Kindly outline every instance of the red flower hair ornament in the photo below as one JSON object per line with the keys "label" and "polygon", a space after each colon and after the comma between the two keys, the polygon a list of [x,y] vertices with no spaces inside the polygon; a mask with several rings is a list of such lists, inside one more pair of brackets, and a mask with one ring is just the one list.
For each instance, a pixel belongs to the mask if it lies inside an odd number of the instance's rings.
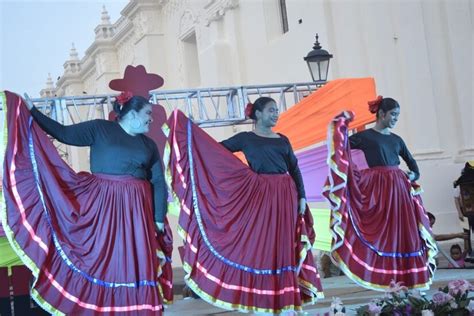
{"label": "red flower hair ornament", "polygon": [[369,107],[369,111],[374,114],[378,112],[380,105],[383,99],[383,98],[380,94],[376,99],[368,102]]}
{"label": "red flower hair ornament", "polygon": [[122,91],[121,94],[116,97],[116,101],[122,106],[124,106],[133,96],[132,92],[128,91]]}
{"label": "red flower hair ornament", "polygon": [[246,117],[250,118],[252,114],[253,109],[253,105],[250,101],[246,106],[244,112]]}

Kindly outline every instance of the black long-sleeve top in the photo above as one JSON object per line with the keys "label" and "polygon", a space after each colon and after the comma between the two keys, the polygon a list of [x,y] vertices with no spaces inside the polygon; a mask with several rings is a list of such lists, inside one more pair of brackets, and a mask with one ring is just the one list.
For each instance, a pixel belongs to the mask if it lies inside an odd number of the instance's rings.
{"label": "black long-sleeve top", "polygon": [[382,166],[398,166],[400,163],[399,156],[401,156],[411,171],[415,173],[415,181],[420,177],[419,169],[415,160],[407,148],[402,138],[394,133],[387,134],[383,134],[372,129],[368,129],[355,134],[349,137],[351,149],[359,149],[363,151],[369,167]]}
{"label": "black long-sleeve top", "polygon": [[130,175],[136,178],[150,180],[153,190],[154,213],[155,221],[163,223],[167,208],[167,191],[158,149],[154,141],[142,133],[135,136],[130,135],[116,122],[104,120],[93,120],[66,126],[55,121],[43,114],[33,106],[31,113],[34,119],[44,131],[62,143],[77,146],[90,146],[90,158],[91,172],[115,175]]}
{"label": "black long-sleeve top", "polygon": [[299,198],[305,198],[305,191],[302,176],[298,166],[298,162],[290,143],[287,137],[281,134],[279,138],[262,137],[252,132],[241,132],[228,139],[221,142],[222,145],[232,152],[242,151],[243,152],[250,167],[254,172],[261,174],[282,174],[289,173],[295,182]]}

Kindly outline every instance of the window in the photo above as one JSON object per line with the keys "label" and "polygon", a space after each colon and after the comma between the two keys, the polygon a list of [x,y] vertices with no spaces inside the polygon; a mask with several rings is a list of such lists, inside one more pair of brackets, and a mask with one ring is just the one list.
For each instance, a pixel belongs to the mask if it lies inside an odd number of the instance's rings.
{"label": "window", "polygon": [[288,18],[286,4],[286,0],[277,0],[279,1],[280,15],[282,31],[283,33],[287,33],[289,30]]}
{"label": "window", "polygon": [[198,50],[196,36],[194,32],[193,32],[186,37],[186,38],[182,40],[183,48],[184,65],[186,82],[186,86],[189,88],[194,88],[198,87],[201,83],[200,71],[198,54]]}

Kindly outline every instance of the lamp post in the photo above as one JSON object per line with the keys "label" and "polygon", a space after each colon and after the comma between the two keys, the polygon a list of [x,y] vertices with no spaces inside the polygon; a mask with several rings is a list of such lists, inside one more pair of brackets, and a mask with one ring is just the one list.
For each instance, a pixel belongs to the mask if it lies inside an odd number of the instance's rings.
{"label": "lamp post", "polygon": [[325,50],[323,50],[318,40],[318,34],[316,34],[316,42],[314,43],[313,50],[308,53],[304,59],[307,63],[313,80],[314,82],[321,81],[327,81],[327,78],[329,66],[329,61],[334,56],[330,54]]}

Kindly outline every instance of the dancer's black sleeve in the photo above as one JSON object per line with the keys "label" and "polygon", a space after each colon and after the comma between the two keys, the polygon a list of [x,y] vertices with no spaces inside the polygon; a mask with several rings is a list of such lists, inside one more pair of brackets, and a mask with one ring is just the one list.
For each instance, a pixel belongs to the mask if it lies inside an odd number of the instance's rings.
{"label": "dancer's black sleeve", "polygon": [[71,125],[63,125],[50,118],[42,113],[35,107],[33,107],[30,112],[33,118],[44,131],[59,141],[68,145],[81,146],[90,146],[94,144],[95,136],[95,131],[97,131],[97,120],[93,120]]}

